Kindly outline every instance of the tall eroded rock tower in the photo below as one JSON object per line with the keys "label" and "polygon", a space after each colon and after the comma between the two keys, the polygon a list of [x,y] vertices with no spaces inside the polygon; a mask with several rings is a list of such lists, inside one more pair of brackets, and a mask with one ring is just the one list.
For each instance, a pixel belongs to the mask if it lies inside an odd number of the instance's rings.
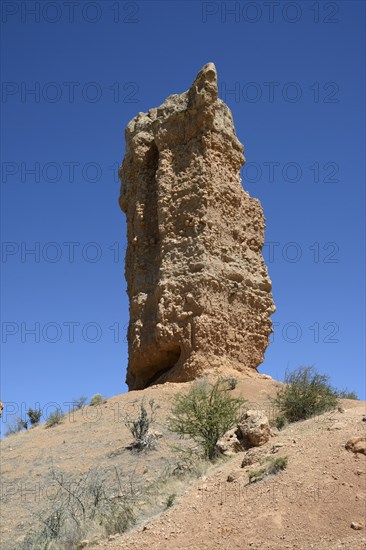
{"label": "tall eroded rock tower", "polygon": [[242,144],[237,140],[230,109],[218,96],[216,68],[212,62],[204,66],[187,92],[169,96],[161,106],[137,115],[126,127],[126,154],[120,170],[121,186],[120,205],[127,217],[127,248],[125,269],[130,307],[130,322],[128,332],[129,354],[127,381],[130,390],[143,388],[157,382],[190,380],[200,375],[207,368],[226,366],[242,372],[253,372],[262,362],[272,328],[270,317],[275,310],[271,293],[271,284],[262,255],[264,240],[264,218],[260,202],[242,189],[240,170],[245,161]]}

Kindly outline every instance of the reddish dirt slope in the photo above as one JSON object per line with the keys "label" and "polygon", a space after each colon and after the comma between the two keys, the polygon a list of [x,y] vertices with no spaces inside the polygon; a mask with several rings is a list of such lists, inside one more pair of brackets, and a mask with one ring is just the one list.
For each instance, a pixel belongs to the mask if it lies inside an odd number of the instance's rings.
{"label": "reddish dirt slope", "polygon": [[[362,420],[365,410],[364,402],[343,400],[344,413],[338,411],[291,425],[271,438],[266,445],[258,449],[257,459],[264,455],[289,457],[287,469],[279,474],[256,483],[248,484],[248,470],[259,467],[259,461],[244,469],[240,466],[245,453],[240,453],[208,471],[206,477],[193,482],[177,497],[173,507],[147,521],[138,524],[134,530],[108,541],[99,540],[97,548],[137,550],[141,548],[175,550],[202,549],[280,550],[284,549],[311,550],[364,550],[366,540],[365,455],[345,450],[345,444],[350,437],[365,435],[366,422]],[[5,550],[19,548],[22,540],[34,521],[30,512],[43,504],[46,498],[37,499],[34,487],[47,487],[50,466],[71,473],[82,473],[95,466],[106,469],[118,466],[141,477],[154,478],[162,469],[176,460],[170,446],[176,441],[166,427],[166,417],[169,412],[171,396],[188,388],[190,384],[167,384],[110,398],[97,414],[90,408],[75,413],[74,417],[51,429],[41,426],[10,437],[1,442],[3,492],[1,526],[2,546]],[[147,401],[152,397],[159,406],[156,430],[161,431],[158,450],[138,457],[125,448],[131,440],[122,420],[123,412],[139,405],[143,396]],[[269,398],[274,395],[279,383],[261,378],[241,378],[233,395],[241,395],[251,402],[251,408],[265,408],[270,415]],[[357,531],[351,528],[351,522],[363,523],[363,528]],[[24,499],[24,487],[33,491]]]}
{"label": "reddish dirt slope", "polygon": [[365,530],[354,531],[351,527],[352,522],[366,523],[365,490],[365,455],[351,453],[345,450],[344,443],[352,436],[365,434],[365,422],[361,421],[365,404],[348,402],[344,413],[339,412],[292,425],[270,441],[263,450],[270,455],[274,445],[281,446],[273,456],[288,456],[288,468],[282,473],[257,483],[248,485],[248,472],[240,467],[243,455],[239,454],[206,479],[200,481],[182,497],[176,505],[140,530],[117,538],[101,547],[133,550],[147,547],[151,549],[225,549],[278,550],[286,548],[306,550],[333,550],[337,549],[360,550],[365,548]]}

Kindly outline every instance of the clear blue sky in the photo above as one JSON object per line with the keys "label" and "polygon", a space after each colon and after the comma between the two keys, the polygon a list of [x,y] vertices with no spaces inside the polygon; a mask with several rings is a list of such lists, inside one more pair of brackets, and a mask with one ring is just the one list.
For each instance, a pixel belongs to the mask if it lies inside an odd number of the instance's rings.
{"label": "clear blue sky", "polygon": [[67,402],[76,396],[100,392],[109,397],[127,390],[124,383],[127,360],[125,330],[128,319],[128,302],[124,277],[125,219],[118,206],[119,184],[116,173],[124,154],[124,127],[135,114],[161,104],[168,95],[187,90],[201,66],[212,60],[217,66],[221,96],[232,109],[238,137],[244,143],[247,165],[243,170],[243,187],[261,200],[267,221],[265,257],[272,280],[277,313],[273,316],[275,332],[260,370],[282,380],[286,369],[313,364],[340,388],[347,387],[365,398],[364,359],[365,344],[364,291],[364,187],[365,115],[364,102],[365,2],[314,2],[115,2],[97,2],[2,2],[2,274],[2,400],[28,406]]}

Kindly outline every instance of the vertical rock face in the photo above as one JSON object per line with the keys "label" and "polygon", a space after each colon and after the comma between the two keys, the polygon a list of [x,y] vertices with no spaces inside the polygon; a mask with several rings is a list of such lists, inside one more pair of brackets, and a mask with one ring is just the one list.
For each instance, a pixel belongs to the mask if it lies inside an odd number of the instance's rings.
{"label": "vertical rock face", "polygon": [[129,355],[127,382],[129,389],[140,389],[157,382],[190,380],[202,374],[205,368],[218,367],[222,364],[243,372],[254,371],[262,361],[272,331],[270,316],[275,310],[271,294],[271,284],[261,252],[264,242],[264,218],[260,202],[252,198],[242,188],[239,172],[245,161],[242,146],[236,136],[230,109],[218,97],[216,66],[209,62],[198,74],[190,89],[183,94],[169,96],[161,106],[137,115],[126,127],[126,154],[120,170],[121,186],[120,205],[127,217],[127,248],[125,269],[130,307],[130,322],[128,331]]}

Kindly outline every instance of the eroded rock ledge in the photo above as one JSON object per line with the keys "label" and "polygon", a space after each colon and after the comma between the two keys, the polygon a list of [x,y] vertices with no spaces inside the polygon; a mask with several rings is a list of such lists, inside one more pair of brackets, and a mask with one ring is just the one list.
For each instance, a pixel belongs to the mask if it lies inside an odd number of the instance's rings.
{"label": "eroded rock ledge", "polygon": [[264,240],[264,218],[260,202],[242,189],[240,170],[245,161],[242,144],[237,139],[230,109],[218,96],[216,68],[213,63],[207,63],[198,74],[190,89],[182,94],[169,96],[161,106],[137,115],[126,127],[126,154],[120,170],[121,186],[120,205],[127,217],[127,247],[125,272],[130,303],[130,322],[128,331],[129,355],[127,382],[129,389],[141,389],[157,382],[190,380],[202,374],[205,368],[219,366],[222,362],[241,372],[253,372],[262,361],[272,330],[270,316],[275,310],[271,294],[271,284],[262,255]]}

